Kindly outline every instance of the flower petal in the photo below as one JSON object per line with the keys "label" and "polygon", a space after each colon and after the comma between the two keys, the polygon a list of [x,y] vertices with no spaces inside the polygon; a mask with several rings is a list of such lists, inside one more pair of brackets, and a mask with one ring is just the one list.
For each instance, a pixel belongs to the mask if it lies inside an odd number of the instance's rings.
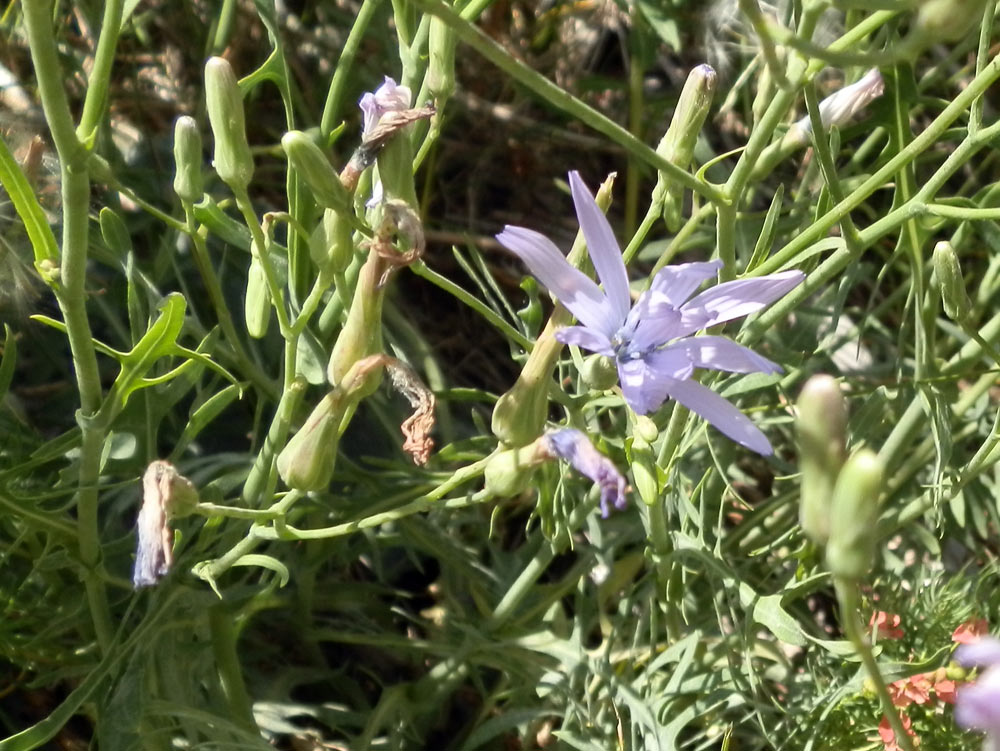
{"label": "flower petal", "polygon": [[693,366],[687,354],[681,350],[672,351],[665,349],[648,353],[645,357],[618,360],[619,377],[623,394],[627,402],[637,414],[646,414],[655,410],[668,398],[670,385],[680,380],[689,378],[693,371]]}
{"label": "flower petal", "polygon": [[609,339],[620,326],[621,321],[605,296],[591,279],[570,264],[554,244],[542,234],[522,227],[508,226],[497,237],[498,241],[522,260],[545,287],[586,326],[602,333]]}
{"label": "flower petal", "polygon": [[667,385],[669,396],[699,415],[732,440],[765,456],[773,454],[773,449],[764,434],[755,426],[751,420],[728,401],[708,388],[692,380],[676,380]]}
{"label": "flower petal", "polygon": [[1000,668],[990,667],[972,684],[959,687],[955,709],[956,723],[965,728],[991,731],[995,733],[1000,730]]}
{"label": "flower petal", "polygon": [[545,434],[545,442],[551,453],[569,462],[576,470],[590,479],[600,487],[602,516],[607,517],[610,512],[610,504],[622,510],[626,504],[626,481],[612,462],[598,451],[587,437],[579,430],[568,428]]}
{"label": "flower petal", "polygon": [[615,312],[619,326],[624,322],[631,306],[628,277],[622,258],[622,253],[609,222],[584,184],[578,172],[572,170],[569,174],[569,181],[579,223],[587,244],[588,251],[599,279],[602,283],[611,308]]}
{"label": "flower petal", "polygon": [[720,284],[705,291],[683,306],[684,310],[698,310],[709,313],[712,325],[748,315],[758,311],[784,295],[804,280],[805,276],[802,271],[792,270],[758,278],[732,281]]}
{"label": "flower petal", "polygon": [[586,350],[612,357],[614,353],[610,341],[603,334],[594,329],[581,326],[569,326],[556,331],[555,338],[562,343],[578,346]]}
{"label": "flower petal", "polygon": [[703,282],[716,276],[724,264],[721,260],[665,266],[657,273],[650,285],[649,291],[651,295],[650,312],[655,315],[657,305],[667,305],[678,309]]}
{"label": "flower petal", "polygon": [[1000,640],[990,636],[985,636],[975,642],[959,646],[954,655],[955,660],[965,667],[980,666],[1000,665]]}
{"label": "flower petal", "polygon": [[664,350],[680,349],[685,351],[695,367],[731,372],[748,373],[754,372],[773,373],[782,372],[777,364],[745,347],[723,337],[707,335],[705,336],[689,337],[667,346]]}

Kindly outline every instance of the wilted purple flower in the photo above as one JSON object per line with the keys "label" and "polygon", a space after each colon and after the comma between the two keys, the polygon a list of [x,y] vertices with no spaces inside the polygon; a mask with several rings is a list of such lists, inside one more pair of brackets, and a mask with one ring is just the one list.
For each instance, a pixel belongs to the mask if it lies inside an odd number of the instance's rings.
{"label": "wilted purple flower", "polygon": [[583,273],[572,267],[554,244],[540,233],[521,227],[507,226],[496,238],[520,258],[536,276],[583,325],[563,328],[556,335],[557,339],[615,359],[624,398],[637,413],[646,415],[671,397],[710,422],[731,439],[766,456],[773,452],[766,437],[750,420],[725,399],[691,378],[695,367],[732,372],[781,372],[776,364],[745,347],[720,336],[691,336],[699,330],[756,312],[788,292],[805,278],[801,271],[787,271],[763,277],[722,283],[689,299],[703,282],[717,275],[722,261],[665,266],[653,279],[650,286],[632,307],[626,270],[613,231],[576,171],[568,174],[576,211],[594,267],[605,291]]}
{"label": "wilted purple flower", "polygon": [[613,463],[599,452],[581,431],[569,428],[547,433],[542,440],[542,445],[552,455],[563,459],[571,464],[576,470],[590,479],[600,487],[602,516],[606,518],[610,512],[610,504],[622,510],[626,504],[626,482]]}
{"label": "wilted purple flower", "polygon": [[388,112],[405,110],[410,108],[412,94],[408,87],[398,85],[390,76],[385,76],[383,84],[373,92],[364,93],[358,103],[363,113],[363,126],[362,135],[363,141],[370,135],[383,115]]}
{"label": "wilted purple flower", "polygon": [[973,684],[959,687],[957,695],[955,713],[956,722],[964,728],[982,730],[988,733],[985,749],[989,751],[997,751],[1000,747],[1000,640],[992,637],[984,637],[975,642],[961,645],[955,652],[955,659],[965,667],[978,666],[988,667]]}

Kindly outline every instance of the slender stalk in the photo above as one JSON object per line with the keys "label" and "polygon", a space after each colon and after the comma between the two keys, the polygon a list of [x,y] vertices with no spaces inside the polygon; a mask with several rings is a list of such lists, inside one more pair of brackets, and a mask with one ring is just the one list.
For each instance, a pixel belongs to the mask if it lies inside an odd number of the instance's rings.
{"label": "slender stalk", "polygon": [[327,138],[333,130],[342,107],[346,86],[353,69],[353,65],[365,33],[382,0],[364,0],[342,50],[329,87],[320,123],[320,132],[323,138]]}
{"label": "slender stalk", "polygon": [[893,704],[888,689],[869,644],[866,639],[858,616],[859,606],[856,582],[835,578],[835,588],[840,606],[842,624],[849,639],[860,657],[880,699],[883,711],[893,730],[896,742],[904,751],[914,751],[909,737],[904,728],[898,711]]}
{"label": "slender stalk", "polygon": [[[41,101],[60,162],[62,185],[62,209],[63,225],[60,262],[60,285],[54,288],[67,331],[80,399],[78,418],[81,430],[78,483],[76,496],[77,538],[85,588],[96,635],[103,652],[112,644],[113,633],[107,596],[99,571],[101,550],[98,528],[98,487],[101,454],[105,437],[104,429],[94,420],[101,406],[102,390],[86,307],[86,275],[89,223],[90,183],[86,150],[75,134],[72,117],[63,87],[64,79],[52,30],[52,9],[50,3],[38,1],[24,4],[23,11]],[[110,23],[106,15],[99,48],[106,58],[113,53],[104,41],[105,33],[116,36],[118,23]]]}
{"label": "slender stalk", "polygon": [[252,701],[244,681],[237,646],[237,633],[232,614],[227,606],[221,602],[209,608],[209,621],[212,647],[220,680],[229,708],[231,717],[255,733],[259,731],[252,709]]}

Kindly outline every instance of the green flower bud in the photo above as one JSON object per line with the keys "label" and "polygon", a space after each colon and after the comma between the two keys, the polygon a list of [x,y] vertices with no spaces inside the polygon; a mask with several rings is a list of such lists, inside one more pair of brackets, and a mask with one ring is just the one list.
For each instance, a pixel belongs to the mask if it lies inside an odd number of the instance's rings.
{"label": "green flower bud", "polygon": [[[347,319],[336,341],[328,364],[327,375],[329,382],[335,386],[339,385],[352,366],[364,357],[382,351],[382,330],[381,317],[385,288],[380,286],[383,270],[383,264],[377,253],[372,250],[360,271]],[[370,393],[378,386],[379,372],[371,374],[365,393]]]}
{"label": "green flower bud", "polygon": [[338,389],[326,395],[313,410],[303,427],[295,434],[278,456],[277,467],[280,477],[287,486],[304,492],[324,490],[332,478],[337,454],[341,423],[345,413],[342,396]]}
{"label": "green flower bud", "polygon": [[818,375],[809,379],[803,388],[797,403],[796,427],[801,475],[800,518],[803,531],[816,543],[825,544],[829,536],[831,507],[833,491],[846,456],[846,440],[847,408],[839,386],[835,379],[826,375]]}
{"label": "green flower bud", "polygon": [[554,325],[555,313],[538,338],[517,380],[510,390],[499,398],[492,413],[491,427],[494,434],[500,441],[511,446],[525,446],[540,436],[548,415],[548,395],[554,371],[562,344],[555,339],[554,334],[559,325]]}
{"label": "green flower bud", "polygon": [[969,31],[983,23],[983,13],[987,0],[922,0],[914,26],[914,35],[928,44],[935,43],[960,41]]}
{"label": "green flower bud", "polygon": [[344,272],[350,264],[354,256],[353,228],[347,216],[329,209],[324,212],[322,225],[325,239],[327,271],[336,274]]}
{"label": "green flower bud", "polygon": [[651,444],[657,439],[659,432],[654,421],[646,415],[635,415],[634,430],[633,428],[634,435],[640,437],[646,442]]}
{"label": "green flower bud", "polygon": [[635,488],[643,502],[651,506],[660,501],[659,469],[656,464],[656,458],[649,443],[635,430],[628,454]]}
{"label": "green flower bud", "polygon": [[[697,139],[710,109],[717,80],[716,72],[710,66],[703,64],[694,68],[689,74],[681,93],[668,129],[657,147],[657,152],[673,164],[683,169],[690,168]],[[657,188],[663,192],[663,208],[665,224],[672,233],[680,229],[683,186],[666,180],[661,175]]]}
{"label": "green flower bud", "polygon": [[211,57],[205,65],[205,83],[207,110],[215,144],[213,164],[218,175],[235,192],[245,192],[253,175],[254,165],[246,135],[242,94],[232,68],[227,60],[219,57]]}
{"label": "green flower bud", "polygon": [[830,513],[830,533],[826,553],[827,564],[835,577],[856,581],[867,575],[873,563],[879,495],[882,487],[883,470],[881,461],[874,452],[864,449],[849,457],[841,470],[834,489]]}
{"label": "green flower bud", "polygon": [[338,208],[345,211],[351,204],[351,196],[321,149],[304,132],[292,130],[283,136],[281,143],[291,165],[306,183],[318,204],[328,209]]}
{"label": "green flower bud", "polygon": [[548,456],[542,448],[540,442],[537,441],[521,448],[504,450],[494,454],[488,462],[484,471],[485,490],[495,498],[508,498],[516,496],[525,491],[530,485],[535,469],[547,460]]}
{"label": "green flower bud", "polygon": [[175,121],[173,154],[175,162],[175,174],[173,184],[174,191],[182,201],[193,203],[200,201],[203,195],[202,168],[202,140],[196,121],[188,116],[181,116]]}
{"label": "green flower bud", "polygon": [[585,383],[593,390],[602,391],[612,388],[618,383],[618,373],[613,359],[603,355],[596,354],[588,356],[584,360],[583,367],[580,372]]}
{"label": "green flower bud", "polygon": [[247,330],[250,336],[254,338],[262,338],[267,333],[271,312],[271,298],[262,262],[254,256],[249,267],[244,311]]}
{"label": "green flower bud", "polygon": [[936,243],[932,257],[933,276],[932,281],[940,292],[943,309],[948,317],[960,324],[967,322],[971,312],[972,305],[968,296],[957,254],[949,242],[944,241]]}

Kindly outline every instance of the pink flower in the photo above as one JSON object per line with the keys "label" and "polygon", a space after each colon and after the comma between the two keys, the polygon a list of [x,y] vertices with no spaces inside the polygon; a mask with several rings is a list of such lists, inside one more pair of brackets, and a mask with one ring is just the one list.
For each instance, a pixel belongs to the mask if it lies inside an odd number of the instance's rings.
{"label": "pink flower", "polygon": [[[883,718],[878,727],[878,734],[884,745],[886,751],[902,751],[896,739],[895,734],[889,722],[888,716]],[[900,717],[905,731],[913,740],[911,745],[918,746],[920,740],[911,728],[911,719],[906,715],[901,713]]]}
{"label": "pink flower", "polygon": [[955,681],[947,679],[938,681],[934,684],[934,688],[937,698],[943,702],[950,704],[954,704],[956,700],[957,687]]}
{"label": "pink flower", "polygon": [[952,641],[962,644],[970,644],[977,641],[988,632],[988,622],[984,617],[977,619],[971,619],[959,625],[952,634]]}
{"label": "pink flower", "polygon": [[901,620],[899,614],[892,614],[885,611],[875,611],[872,616],[869,623],[869,629],[875,634],[878,639],[901,639],[904,634],[903,630],[899,627]]}

